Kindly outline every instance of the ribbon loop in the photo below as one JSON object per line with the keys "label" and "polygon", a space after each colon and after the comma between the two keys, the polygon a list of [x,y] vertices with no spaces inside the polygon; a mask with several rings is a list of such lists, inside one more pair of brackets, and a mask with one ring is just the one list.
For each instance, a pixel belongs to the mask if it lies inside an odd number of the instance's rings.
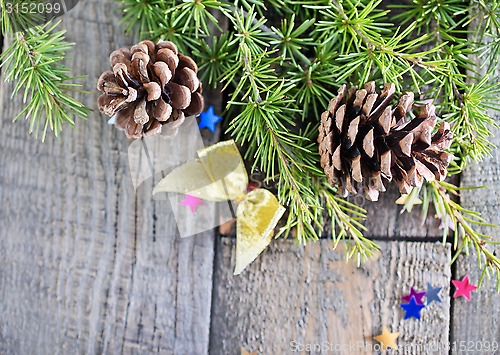
{"label": "ribbon loop", "polygon": [[235,275],[239,274],[267,247],[271,240],[276,225],[286,209],[281,206],[275,196],[267,190],[263,189],[256,189],[247,194],[246,199],[238,206],[237,215],[237,233],[238,237],[236,251],[236,265],[234,273]]}
{"label": "ribbon loop", "polygon": [[209,201],[219,201],[234,200],[241,194],[245,192],[248,184],[248,176],[241,156],[233,140],[216,143],[197,152],[199,158],[188,162],[176,168],[163,179],[159,183],[153,191],[153,194],[162,191],[176,192],[188,194]]}
{"label": "ribbon loop", "polygon": [[153,194],[163,191],[183,193],[210,201],[223,201],[236,199],[243,195],[244,197],[237,210],[237,238],[235,275],[241,273],[267,246],[271,240],[275,226],[285,211],[273,194],[267,190],[261,189],[256,189],[245,195],[248,182],[248,176],[241,156],[234,141],[230,140],[217,143],[198,151],[199,158],[188,162],[176,168],[163,179],[153,190]]}

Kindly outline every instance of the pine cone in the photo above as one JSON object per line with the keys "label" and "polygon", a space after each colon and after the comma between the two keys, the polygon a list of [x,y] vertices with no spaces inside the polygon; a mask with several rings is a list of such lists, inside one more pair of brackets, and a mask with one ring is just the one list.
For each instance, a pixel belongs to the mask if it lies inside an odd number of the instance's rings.
{"label": "pine cone", "polygon": [[175,44],[171,42],[160,42],[156,45],[150,41],[143,41],[129,48],[122,48],[113,52],[110,56],[110,62],[113,70],[104,72],[98,80],[97,89],[105,93],[98,98],[98,107],[101,112],[109,116],[116,115],[115,126],[119,129],[124,131],[128,138],[135,139],[160,133],[168,136],[175,135],[179,126],[184,122],[185,116],[196,115],[203,111],[204,102],[201,83],[197,77],[198,68],[195,62],[189,57],[179,53]]}
{"label": "pine cone", "polygon": [[347,90],[344,84],[338,91],[338,95],[330,101],[327,111],[322,114],[318,140],[322,166],[328,179],[329,184],[333,186],[338,185],[340,194],[346,197],[349,192],[356,194],[360,188],[364,188],[366,196],[369,200],[376,201],[380,192],[386,191],[381,177],[389,181],[394,180],[398,185],[401,193],[409,193],[411,187],[421,187],[423,177],[430,182],[435,179],[442,181],[447,175],[447,168],[454,155],[443,151],[448,149],[453,139],[448,122],[442,122],[437,132],[432,134],[437,121],[434,104],[426,105],[421,108],[416,118],[410,119],[406,114],[413,107],[414,95],[410,92],[405,92],[394,109],[389,105],[395,94],[395,85],[391,83],[385,84],[381,94],[375,93],[375,82],[369,82],[359,91],[356,86]]}

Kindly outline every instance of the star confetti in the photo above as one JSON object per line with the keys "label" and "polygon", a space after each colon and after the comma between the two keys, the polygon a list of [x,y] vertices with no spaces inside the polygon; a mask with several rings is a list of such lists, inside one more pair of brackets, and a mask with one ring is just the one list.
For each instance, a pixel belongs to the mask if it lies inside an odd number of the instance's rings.
{"label": "star confetti", "polygon": [[189,195],[186,194],[186,198],[179,204],[187,207],[188,205],[192,213],[195,213],[197,208],[198,207],[206,204],[200,199],[200,198]]}
{"label": "star confetti", "polygon": [[396,204],[402,205],[406,205],[405,206],[401,212],[402,213],[403,213],[405,209],[409,212],[413,211],[412,210],[414,205],[417,205],[422,204],[422,200],[415,196],[410,199],[409,200],[410,196],[409,194],[403,194],[396,200]]}
{"label": "star confetti", "polygon": [[433,301],[442,303],[442,301],[438,294],[441,291],[442,287],[432,287],[432,286],[428,281],[427,285],[427,289],[425,294],[426,300],[427,305],[428,305]]}
{"label": "star confetti", "polygon": [[477,287],[469,283],[469,279],[467,274],[463,279],[462,281],[456,280],[452,280],[453,285],[457,288],[453,296],[453,298],[457,298],[458,297],[463,296],[469,300],[467,301],[471,301],[470,294],[473,290],[477,289]]}
{"label": "star confetti", "polygon": [[222,118],[216,115],[215,115],[213,106],[210,106],[206,112],[202,112],[200,115],[200,120],[199,128],[208,128],[211,132],[215,133],[215,124],[220,121],[222,120]]}
{"label": "star confetti", "polygon": [[424,305],[423,298],[426,294],[426,292],[416,292],[412,286],[411,289],[410,294],[402,297],[401,299],[405,302],[410,302],[411,298],[414,297],[415,297],[416,303],[419,305]]}
{"label": "star confetti", "polygon": [[241,350],[241,355],[257,355],[257,351],[251,353],[246,350],[246,349],[242,347]]}
{"label": "star confetti", "polygon": [[416,320],[420,320],[420,312],[425,306],[426,305],[421,305],[417,304],[417,303],[414,296],[412,296],[409,303],[407,304],[400,304],[401,307],[405,310],[405,314],[404,319],[408,319],[412,317],[418,319]]}
{"label": "star confetti", "polygon": [[374,337],[373,338],[382,344],[382,350],[387,350],[388,346],[395,350],[399,349],[398,348],[396,343],[396,339],[400,336],[398,332],[394,333],[390,333],[388,329],[384,326],[382,334],[379,335]]}

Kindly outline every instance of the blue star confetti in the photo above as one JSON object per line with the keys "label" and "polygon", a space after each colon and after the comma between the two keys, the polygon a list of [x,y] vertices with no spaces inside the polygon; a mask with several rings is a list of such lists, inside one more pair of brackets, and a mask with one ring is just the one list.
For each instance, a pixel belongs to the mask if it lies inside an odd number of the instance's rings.
{"label": "blue star confetti", "polygon": [[428,306],[432,301],[443,303],[442,302],[442,301],[438,294],[441,291],[442,287],[438,287],[434,288],[430,283],[427,283],[427,289],[425,297],[426,297],[426,302]]}
{"label": "blue star confetti", "polygon": [[400,304],[401,307],[405,310],[405,314],[404,319],[408,319],[412,317],[417,319],[420,320],[420,311],[426,306],[417,304],[416,300],[414,296],[412,296],[410,302],[407,304]]}
{"label": "blue star confetti", "polygon": [[200,115],[200,120],[199,128],[208,128],[211,132],[215,133],[215,124],[222,120],[222,118],[216,115],[215,115],[213,106],[210,106],[206,112],[202,112]]}

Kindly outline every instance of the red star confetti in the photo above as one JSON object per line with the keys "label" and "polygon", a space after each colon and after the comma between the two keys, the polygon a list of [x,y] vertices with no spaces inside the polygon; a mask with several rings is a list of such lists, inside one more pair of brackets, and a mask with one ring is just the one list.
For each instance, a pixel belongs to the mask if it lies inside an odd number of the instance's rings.
{"label": "red star confetti", "polygon": [[186,194],[186,198],[180,203],[180,205],[187,206],[189,207],[192,213],[195,213],[197,208],[198,207],[206,204],[200,199],[200,198],[189,195]]}
{"label": "red star confetti", "polygon": [[424,304],[423,300],[422,300],[426,293],[425,291],[423,292],[416,292],[412,286],[411,289],[410,294],[402,297],[401,298],[403,301],[409,303],[411,299],[412,296],[415,297],[416,302],[418,305],[422,305]]}
{"label": "red star confetti", "polygon": [[456,280],[452,280],[453,285],[457,288],[453,296],[453,298],[457,298],[458,297],[463,296],[468,299],[469,303],[471,301],[470,294],[473,290],[477,289],[477,287],[469,283],[469,279],[467,274],[463,279],[462,281]]}

